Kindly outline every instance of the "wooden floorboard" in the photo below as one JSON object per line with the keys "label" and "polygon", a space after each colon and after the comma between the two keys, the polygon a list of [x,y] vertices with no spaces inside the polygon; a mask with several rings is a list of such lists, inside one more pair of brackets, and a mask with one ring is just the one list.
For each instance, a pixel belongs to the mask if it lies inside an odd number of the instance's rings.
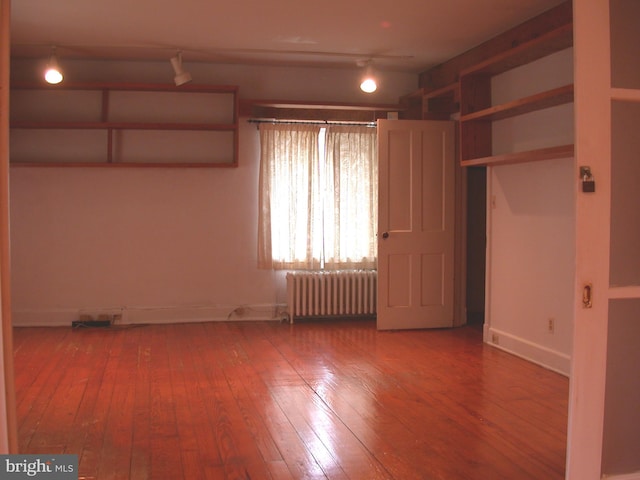
{"label": "wooden floorboard", "polygon": [[356,480],[564,479],[568,388],[567,378],[482,343],[482,332],[476,327],[422,331],[378,332],[373,321],[318,321],[291,325],[272,322],[226,322],[77,329],[65,328],[18,328],[14,329],[15,375],[20,453],[77,453],[80,479],[185,480],[335,479]]}

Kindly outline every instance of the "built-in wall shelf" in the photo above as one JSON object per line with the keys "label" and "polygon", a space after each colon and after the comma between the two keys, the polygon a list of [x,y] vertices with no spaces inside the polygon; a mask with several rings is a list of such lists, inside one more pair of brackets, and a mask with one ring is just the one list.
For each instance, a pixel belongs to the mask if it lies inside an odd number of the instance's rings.
{"label": "built-in wall shelf", "polygon": [[548,31],[528,41],[516,45],[504,51],[465,69],[460,72],[460,76],[477,75],[481,75],[494,76],[523,65],[527,64],[561,50],[571,47],[573,44],[573,23],[567,23],[558,27]]}
{"label": "built-in wall shelf", "polygon": [[437,89],[422,93],[423,99],[427,100],[435,98],[441,98],[449,96],[454,94],[458,87],[458,83],[454,83]]}
{"label": "built-in wall shelf", "polygon": [[[420,119],[446,119],[457,118],[459,122],[459,144],[460,164],[465,167],[499,165],[572,157],[574,152],[573,145],[551,145],[529,151],[494,154],[493,137],[493,122],[515,117],[573,102],[574,88],[572,84],[560,86],[495,105],[492,100],[492,81],[493,77],[566,49],[573,45],[573,25],[570,8],[564,6],[548,14],[543,21],[533,21],[504,34],[497,41],[455,58],[424,75],[432,83],[421,85],[421,89],[405,97],[405,101],[413,106],[412,113],[417,114],[415,104],[421,99]],[[442,79],[442,84],[434,83],[433,79]]]}
{"label": "built-in wall shelf", "polygon": [[611,286],[609,289],[609,299],[627,299],[640,298],[640,286],[623,286],[619,287]]}
{"label": "built-in wall shelf", "polygon": [[482,166],[492,166],[513,164],[574,157],[574,145],[564,145],[521,152],[496,155],[460,161],[463,167]]}
{"label": "built-in wall shelf", "polygon": [[618,88],[611,88],[611,96],[612,100],[624,101],[631,102],[640,102],[640,89]]}
{"label": "built-in wall shelf", "polygon": [[573,94],[574,88],[572,84],[560,87],[503,104],[494,106],[475,112],[466,114],[460,117],[461,122],[476,120],[480,120],[493,121],[521,115],[535,111],[573,102]]}
{"label": "built-in wall shelf", "polygon": [[460,161],[462,166],[487,166],[529,162],[568,157],[573,156],[573,145],[560,145],[520,152],[507,153],[498,155],[493,154],[493,122],[519,116],[573,102],[574,88],[572,84],[557,87],[504,103],[495,105],[492,101],[492,77],[568,48],[572,45],[572,23],[569,22],[541,34],[533,39],[514,46],[461,71],[459,79],[460,91]]}
{"label": "built-in wall shelf", "polygon": [[11,113],[10,117],[11,153],[11,165],[38,166],[110,166],[179,167],[236,167],[238,162],[238,86],[222,86],[184,85],[179,87],[161,84],[112,83],[67,83],[55,86],[40,84],[20,84],[11,86]]}
{"label": "built-in wall shelf", "polygon": [[69,122],[45,121],[41,122],[35,121],[18,121],[11,123],[11,128],[20,129],[101,129],[124,130],[226,130],[233,131],[236,127],[230,124],[213,124],[191,123],[164,123],[142,122]]}

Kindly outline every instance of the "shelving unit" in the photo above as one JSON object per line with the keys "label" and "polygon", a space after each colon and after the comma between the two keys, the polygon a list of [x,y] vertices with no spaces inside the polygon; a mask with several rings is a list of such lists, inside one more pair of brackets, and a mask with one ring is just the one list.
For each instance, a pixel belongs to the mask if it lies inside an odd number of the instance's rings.
{"label": "shelving unit", "polygon": [[573,98],[573,85],[566,85],[498,105],[493,105],[491,95],[491,81],[492,77],[570,47],[572,43],[572,24],[566,24],[485,60],[460,72],[460,157],[462,166],[478,166],[499,165],[568,157],[573,155],[573,145],[561,145],[523,152],[494,155],[492,149],[492,122],[533,112],[572,102]]}
{"label": "shelving unit", "polygon": [[11,165],[64,166],[229,167],[238,165],[238,86],[206,86],[190,85],[178,87],[156,84],[69,83],[60,86],[32,85],[11,85]]}
{"label": "shelving unit", "polygon": [[509,164],[570,157],[574,154],[573,145],[559,145],[528,151],[494,155],[492,149],[492,122],[562,105],[573,101],[573,84],[565,85],[502,104],[493,105],[491,95],[491,81],[492,77],[565,49],[573,45],[573,26],[571,22],[566,22],[528,41],[523,42],[482,60],[459,71],[457,82],[427,92],[421,91],[407,97],[407,101],[413,101],[420,94],[422,105],[421,119],[449,119],[452,115],[459,114],[460,130],[460,155],[461,165],[465,167]]}
{"label": "shelving unit", "polygon": [[507,50],[493,56],[466,69],[461,72],[461,76],[465,76],[473,74],[478,74],[494,76],[515,68],[519,66],[527,64],[561,50],[571,47],[573,43],[573,23],[566,23],[550,30],[528,41],[518,44]]}

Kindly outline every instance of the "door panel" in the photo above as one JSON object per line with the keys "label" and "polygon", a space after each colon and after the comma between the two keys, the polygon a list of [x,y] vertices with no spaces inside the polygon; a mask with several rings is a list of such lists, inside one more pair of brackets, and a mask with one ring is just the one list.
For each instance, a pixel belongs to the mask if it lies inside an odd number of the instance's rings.
{"label": "door panel", "polygon": [[[444,189],[446,179],[444,177],[446,162],[453,164],[454,158],[447,159],[444,155],[447,151],[443,149],[442,139],[435,135],[432,137],[427,137],[423,143],[423,150],[422,155],[425,160],[422,165],[422,183],[421,187],[422,197],[422,203],[421,207],[422,215],[422,227],[424,231],[443,232],[446,227],[445,222],[444,195],[448,190]],[[450,188],[453,189],[453,182]]]}
{"label": "door panel", "polygon": [[390,254],[388,258],[388,274],[389,282],[397,287],[388,291],[388,306],[393,307],[409,307],[411,302],[410,296],[411,290],[410,274],[411,276],[411,256],[404,254]]}
{"label": "door panel", "polygon": [[393,121],[381,120],[378,125],[379,143],[379,189],[378,272],[378,329],[432,328],[453,326],[454,209],[455,193],[454,122],[430,121]]}
{"label": "door panel", "polygon": [[388,202],[385,209],[388,216],[388,231],[410,231],[412,227],[411,207],[412,205],[412,187],[411,142],[410,133],[405,131],[390,131],[388,140],[389,152],[389,157],[393,159],[394,163],[394,169],[387,169],[389,194],[388,197]]}
{"label": "door panel", "polygon": [[424,254],[422,257],[421,267],[422,277],[421,285],[422,289],[421,301],[421,305],[426,306],[444,306],[444,295],[442,277],[443,277],[445,265],[444,264],[445,256],[440,254]]}

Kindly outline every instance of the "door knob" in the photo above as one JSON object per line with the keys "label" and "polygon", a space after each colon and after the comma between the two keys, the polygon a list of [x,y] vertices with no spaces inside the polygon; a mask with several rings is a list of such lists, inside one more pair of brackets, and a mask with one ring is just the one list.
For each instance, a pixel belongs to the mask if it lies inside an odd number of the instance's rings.
{"label": "door knob", "polygon": [[383,240],[384,239],[387,239],[389,237],[389,233],[388,232],[384,232],[382,235]]}

